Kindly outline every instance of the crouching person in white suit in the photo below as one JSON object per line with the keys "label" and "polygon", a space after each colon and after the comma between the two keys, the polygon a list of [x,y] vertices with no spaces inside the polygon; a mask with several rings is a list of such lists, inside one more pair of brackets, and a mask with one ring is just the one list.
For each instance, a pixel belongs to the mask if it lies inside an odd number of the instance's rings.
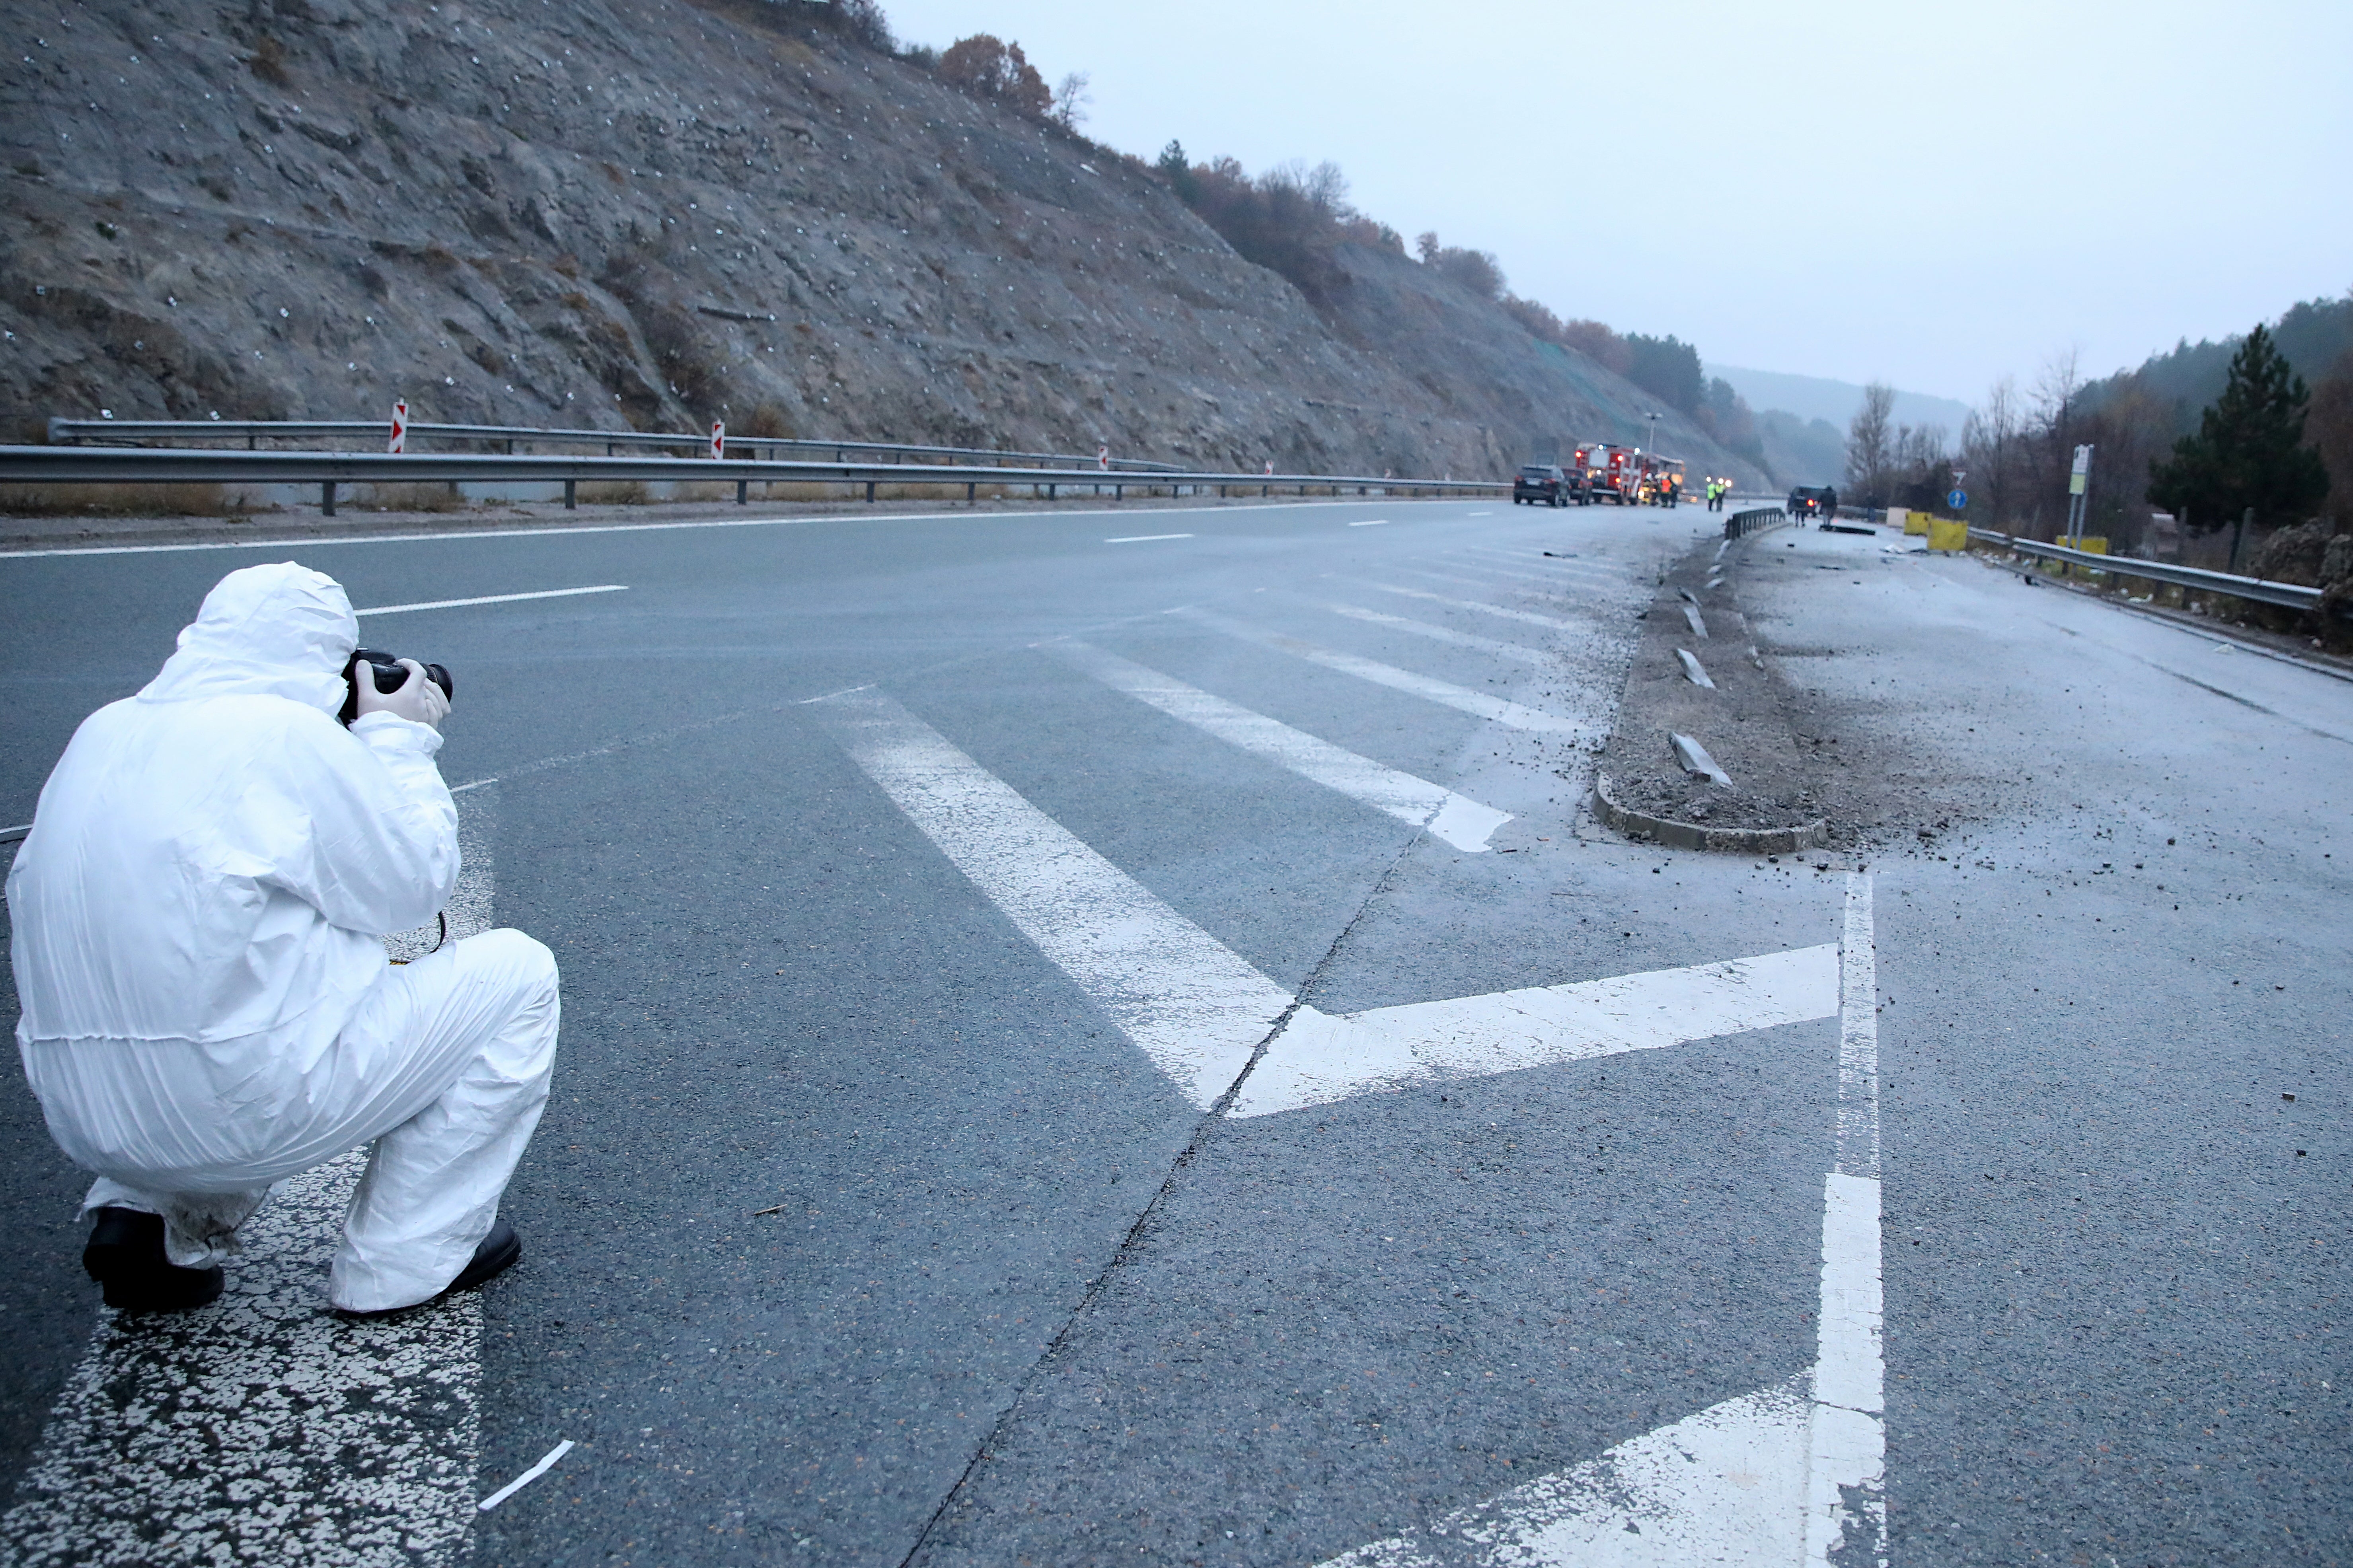
{"label": "crouching person in white suit", "polygon": [[199,1305],[218,1296],[237,1231],[274,1183],[372,1143],[328,1282],[332,1305],[350,1314],[394,1311],[491,1279],[521,1256],[498,1204],[545,1103],[559,1023],[557,968],[547,948],[515,931],[491,931],[404,965],[390,965],[379,937],[433,921],[459,871],[456,807],[434,762],[448,699],[414,662],[401,689],[383,694],[362,668],[353,722],[338,722],[358,627],[343,588],[324,575],[286,563],[233,572],[214,589],[153,682],[84,721],[49,778],[8,880],[22,1063],[59,1147],[98,1178],[83,1203],[94,1223],[84,1261],[112,1307],[148,1311]]}

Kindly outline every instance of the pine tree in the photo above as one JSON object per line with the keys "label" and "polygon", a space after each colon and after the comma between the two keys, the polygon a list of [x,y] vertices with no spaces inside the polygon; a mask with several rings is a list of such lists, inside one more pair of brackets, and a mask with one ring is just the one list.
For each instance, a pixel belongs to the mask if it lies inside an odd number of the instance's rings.
{"label": "pine tree", "polygon": [[2277,525],[2302,521],[2328,493],[2328,473],[2318,454],[2302,444],[2309,391],[2259,323],[2232,360],[2226,386],[2218,400],[2202,412],[2199,432],[2178,440],[2170,458],[2151,460],[2148,500],[2182,517],[2191,531],[2205,533],[2241,521],[2249,507],[2260,523]]}

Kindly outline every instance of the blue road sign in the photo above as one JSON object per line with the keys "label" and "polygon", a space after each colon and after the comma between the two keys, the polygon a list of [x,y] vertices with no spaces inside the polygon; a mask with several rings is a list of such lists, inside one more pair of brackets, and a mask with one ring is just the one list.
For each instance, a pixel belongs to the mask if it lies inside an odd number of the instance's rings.
{"label": "blue road sign", "polygon": [[1966,510],[1968,503],[1968,496],[1966,490],[1957,488],[1949,491],[1946,499],[1949,509],[1957,511]]}

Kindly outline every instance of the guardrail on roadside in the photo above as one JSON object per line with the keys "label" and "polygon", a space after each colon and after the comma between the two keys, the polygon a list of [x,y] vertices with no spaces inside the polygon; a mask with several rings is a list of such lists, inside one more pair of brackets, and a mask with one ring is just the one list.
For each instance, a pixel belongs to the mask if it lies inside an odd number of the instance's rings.
{"label": "guardrail on roadside", "polygon": [[1370,495],[1490,494],[1509,489],[1512,481],[1378,479],[1356,476],[1250,474],[1170,471],[1124,474],[996,466],[830,463],[758,459],[453,454],[394,454],[0,446],[0,483],[44,484],[181,482],[320,485],[322,512],[332,516],[339,487],[350,483],[479,482],[515,481],[562,484],[566,509],[574,508],[579,481],[734,481],[738,504],[746,502],[751,483],[863,484],[870,502],[880,484],[965,485],[970,501],[980,485],[1026,487],[1052,500],[1060,489],[1108,490],[1119,500],[1126,489],[1233,492],[1290,490]]}
{"label": "guardrail on roadside", "polygon": [[1754,509],[1729,515],[1725,525],[1725,538],[1736,539],[1759,531],[1786,524],[1789,521],[1784,509],[1776,507]]}
{"label": "guardrail on roadside", "polygon": [[[385,440],[390,428],[385,421],[133,420],[52,418],[47,421],[47,439],[51,445],[126,445],[142,441],[212,441],[243,438],[247,451],[258,450],[258,441]],[[727,442],[772,458],[779,451],[831,452],[837,464],[855,454],[895,454],[911,462],[936,462],[958,458],[1043,468],[1066,466],[1074,471],[1175,472],[1180,466],[1153,460],[896,443],[730,435]],[[623,447],[702,451],[710,443],[702,435],[409,422],[405,427],[407,439],[503,443],[507,455],[516,455],[517,443],[564,446],[603,446],[608,457]]]}
{"label": "guardrail on roadside", "polygon": [[[2021,539],[1994,531],[1972,527],[1968,531],[1970,542],[1993,545],[2027,557],[2070,563],[2114,575],[2149,581],[2317,613],[2323,592],[2317,588],[2179,565],[2105,554]],[[2340,606],[2338,614],[2353,618],[2353,607]]]}

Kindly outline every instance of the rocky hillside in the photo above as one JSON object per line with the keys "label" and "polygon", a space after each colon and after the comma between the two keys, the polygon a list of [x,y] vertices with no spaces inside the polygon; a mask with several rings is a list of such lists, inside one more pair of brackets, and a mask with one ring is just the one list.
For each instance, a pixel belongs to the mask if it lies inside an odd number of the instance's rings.
{"label": "rocky hillside", "polygon": [[[1392,250],[1345,247],[1350,283],[1317,310],[1278,275],[1243,260],[1140,164],[963,93],[761,0],[480,0],[384,7],[345,0],[89,0],[20,22],[0,106],[8,219],[0,239],[0,407],[11,439],[32,439],[51,413],[191,417],[375,417],[404,395],[417,419],[688,429],[718,416],[743,431],[1115,451],[1227,467],[1488,476],[1584,435],[1643,443],[1651,398],[1587,358],[1532,339],[1498,309]],[[1763,479],[1672,415],[1658,443],[1704,468]]]}

